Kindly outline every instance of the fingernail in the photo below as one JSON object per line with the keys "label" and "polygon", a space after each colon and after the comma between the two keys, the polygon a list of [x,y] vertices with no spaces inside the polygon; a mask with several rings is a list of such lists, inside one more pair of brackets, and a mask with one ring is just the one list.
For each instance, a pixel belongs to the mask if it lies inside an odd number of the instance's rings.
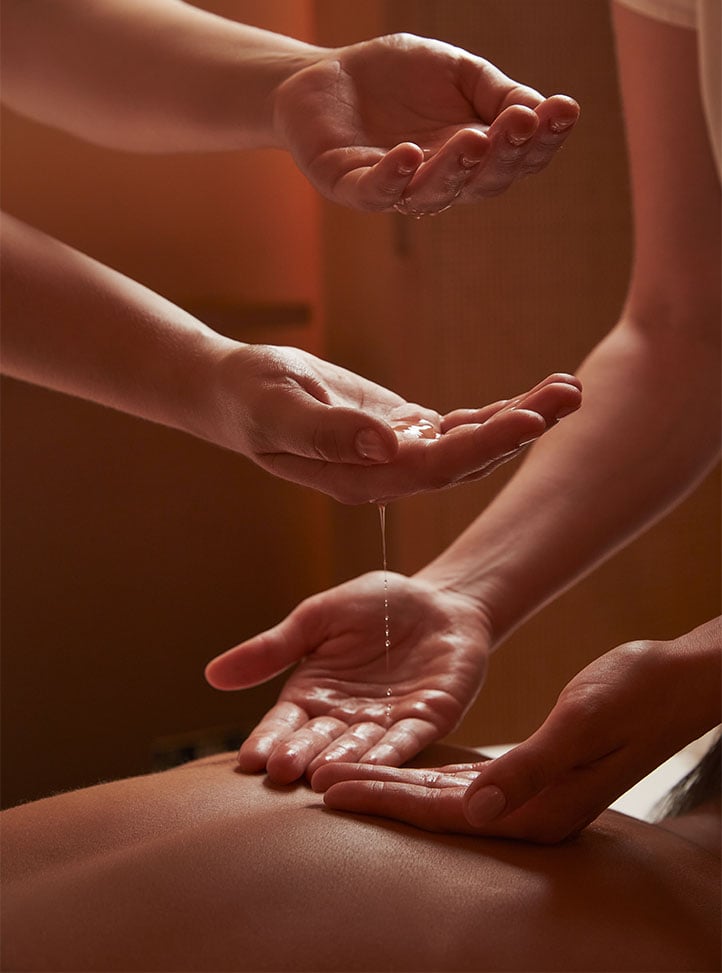
{"label": "fingernail", "polygon": [[507,132],[507,139],[512,146],[518,147],[528,142],[531,137],[531,133],[527,134]]}
{"label": "fingernail", "polygon": [[379,434],[375,430],[367,429],[357,433],[355,440],[355,447],[358,453],[363,459],[378,462],[386,462],[391,459],[391,453],[389,447]]}
{"label": "fingernail", "polygon": [[459,159],[460,166],[465,169],[471,169],[478,165],[481,161],[481,158],[472,158],[467,156],[461,155]]}
{"label": "fingernail", "polygon": [[477,826],[484,825],[499,816],[506,806],[506,799],[502,791],[494,785],[490,785],[481,789],[470,798],[466,807],[466,817],[470,824]]}
{"label": "fingernail", "polygon": [[550,122],[550,127],[553,132],[560,133],[571,127],[574,123],[575,119],[555,119]]}

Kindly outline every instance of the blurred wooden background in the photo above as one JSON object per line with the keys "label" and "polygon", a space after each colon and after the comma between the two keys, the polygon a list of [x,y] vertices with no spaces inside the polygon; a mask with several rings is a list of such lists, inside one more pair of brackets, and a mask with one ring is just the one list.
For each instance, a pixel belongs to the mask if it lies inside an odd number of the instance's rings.
{"label": "blurred wooden background", "polygon": [[[530,386],[552,370],[573,370],[616,319],[625,293],[631,242],[623,135],[607,0],[261,0],[206,0],[197,4],[229,17],[324,44],[346,43],[398,29],[434,36],[477,52],[543,92],[567,91],[582,103],[583,120],[550,170],[479,206],[420,221],[347,211],[320,200],[282,153],[146,156],[106,151],[3,111],[2,203],[5,209],[117,268],[243,340],[299,345],[440,410],[490,401]],[[213,655],[278,621],[304,596],[380,565],[378,519],[372,507],[347,508],[263,473],[241,458],[176,432],[7,379],[3,383],[3,803],[8,804],[105,778],[146,771],[171,751],[203,740],[242,738],[275,697],[279,682],[240,694],[219,694],[203,683],[202,667]],[[537,726],[570,676],[598,654],[632,637],[672,637],[719,612],[719,476],[717,472],[670,517],[519,630],[493,660],[488,684],[454,740],[474,744],[518,740]],[[458,534],[514,471],[508,465],[488,481],[391,505],[388,519],[390,568],[412,573]]]}

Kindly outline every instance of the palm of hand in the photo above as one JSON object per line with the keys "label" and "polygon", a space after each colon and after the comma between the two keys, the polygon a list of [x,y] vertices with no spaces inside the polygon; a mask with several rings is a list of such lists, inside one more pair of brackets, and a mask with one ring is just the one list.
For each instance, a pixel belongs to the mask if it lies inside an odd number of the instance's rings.
{"label": "palm of hand", "polygon": [[384,618],[383,574],[377,571],[318,596],[299,606],[297,621],[309,652],[284,686],[278,702],[244,744],[239,757],[244,770],[267,769],[272,779],[286,783],[328,762],[343,760],[399,765],[454,728],[479,691],[485,673],[488,636],[478,610],[460,596],[399,575],[389,575],[390,647],[387,660]]}
{"label": "palm of hand", "polygon": [[413,717],[430,721],[442,732],[447,732],[455,726],[472,690],[478,688],[480,658],[468,658],[468,633],[450,628],[459,612],[424,602],[422,607],[408,579],[398,575],[389,575],[389,650],[386,645],[383,575],[379,572],[363,578],[366,597],[362,600],[357,589],[354,600],[339,606],[339,614],[331,617],[327,637],[290,677],[279,699],[305,707],[311,716],[328,715],[351,723],[369,719],[381,723]]}
{"label": "palm of hand", "polygon": [[[284,126],[297,136],[299,148],[310,154],[350,145],[389,149],[402,140],[417,140],[430,150],[440,144],[461,126],[476,125],[485,128],[459,83],[457,65],[450,53],[452,48],[415,38],[405,49],[405,34],[376,39],[342,50],[337,57],[323,59],[291,78],[282,92],[277,110],[284,116]],[[314,125],[309,127],[309,110],[314,107]],[[302,125],[298,109],[304,106]]]}
{"label": "palm of hand", "polygon": [[[403,138],[417,143],[425,150],[435,150],[461,127],[486,128],[461,86],[462,79],[456,63],[447,49],[414,39],[413,47],[404,48],[405,36],[378,38],[363,47],[352,48],[338,62],[337,82],[332,94],[335,104],[328,105],[337,123],[346,122],[346,134],[355,136],[352,144],[391,148]],[[369,56],[373,46],[375,57]]]}
{"label": "palm of hand", "polygon": [[[468,129],[484,134],[489,126],[478,115],[464,84],[470,65],[455,56],[455,48],[422,39],[398,35],[376,39],[341,50],[336,57],[323,59],[292,76],[280,89],[276,103],[276,125],[300,168],[323,195],[348,205],[374,209],[393,208],[417,168],[463,130],[468,134],[458,149],[462,155],[466,147],[472,156],[481,151],[477,138],[469,138]],[[384,159],[383,168],[371,169]]]}

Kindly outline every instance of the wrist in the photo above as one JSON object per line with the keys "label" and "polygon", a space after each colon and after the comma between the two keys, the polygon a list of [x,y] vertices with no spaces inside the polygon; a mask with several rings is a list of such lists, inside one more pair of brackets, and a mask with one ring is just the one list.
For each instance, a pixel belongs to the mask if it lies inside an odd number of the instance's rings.
{"label": "wrist", "polygon": [[227,338],[203,326],[186,345],[181,365],[176,376],[176,388],[172,400],[178,402],[181,410],[174,425],[190,434],[220,446],[239,451],[239,440],[243,427],[240,415],[243,411],[241,400],[243,389],[239,383],[232,389],[227,380],[227,362],[249,347],[240,342]]}
{"label": "wrist", "polygon": [[[299,42],[294,42],[298,47],[279,56],[274,69],[274,80],[267,99],[270,130],[269,146],[293,153],[297,139],[290,130],[299,124],[297,108],[299,84],[302,90],[306,85],[305,71],[322,61],[333,59],[336,53],[334,49],[315,46]],[[306,113],[310,120],[316,112],[324,110],[313,104],[309,96],[306,100]],[[292,124],[288,126],[290,117]]]}
{"label": "wrist", "polygon": [[499,600],[491,573],[487,574],[478,562],[466,564],[460,560],[453,560],[442,555],[412,575],[414,580],[436,591],[448,592],[465,601],[473,610],[486,634],[486,645],[489,652],[493,651],[503,639],[502,628],[497,620]]}
{"label": "wrist", "polygon": [[476,610],[485,620],[489,635],[489,646],[493,651],[537,608],[534,596],[527,591],[520,578],[513,577],[513,563],[509,563],[509,548],[498,548],[492,543],[484,543],[477,539],[467,547],[462,536],[446,551],[419,571],[416,577],[437,587],[453,591],[474,604]]}

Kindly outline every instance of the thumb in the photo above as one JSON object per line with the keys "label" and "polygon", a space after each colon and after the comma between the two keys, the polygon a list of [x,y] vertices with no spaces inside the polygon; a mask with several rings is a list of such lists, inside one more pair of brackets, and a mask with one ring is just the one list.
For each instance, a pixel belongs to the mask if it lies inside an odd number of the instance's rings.
{"label": "thumb", "polygon": [[464,815],[469,823],[476,827],[484,826],[520,807],[547,787],[555,778],[554,769],[546,759],[548,755],[533,746],[531,741],[526,741],[505,754],[484,764],[479,770],[478,777],[468,786],[463,799]]}
{"label": "thumb", "polygon": [[274,627],[240,644],[211,660],[205,668],[205,677],[209,684],[218,690],[234,690],[251,687],[267,681],[306,655],[310,649],[303,637],[302,629],[293,612],[286,619]]}
{"label": "thumb", "polygon": [[398,440],[392,428],[386,423],[362,411],[347,407],[330,406],[307,398],[301,408],[294,411],[287,419],[283,437],[288,444],[288,453],[333,463],[362,464],[386,463],[392,460],[398,451]]}
{"label": "thumb", "polygon": [[603,756],[611,749],[604,728],[595,720],[596,733],[588,733],[592,721],[588,713],[586,721],[570,707],[557,704],[540,728],[527,740],[501,756],[484,764],[480,769],[478,777],[469,786],[464,796],[464,813],[469,823],[479,827],[519,808],[551,785],[561,780],[570,772]]}

